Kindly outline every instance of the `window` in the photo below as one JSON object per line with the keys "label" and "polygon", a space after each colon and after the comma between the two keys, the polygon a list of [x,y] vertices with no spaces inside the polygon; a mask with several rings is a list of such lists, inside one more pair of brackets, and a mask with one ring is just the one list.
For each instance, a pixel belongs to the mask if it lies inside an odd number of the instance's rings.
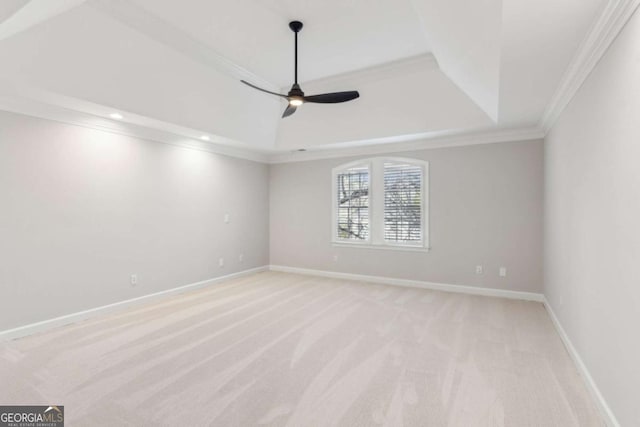
{"label": "window", "polygon": [[384,234],[385,240],[395,242],[422,242],[422,170],[420,166],[403,163],[384,162]]}
{"label": "window", "polygon": [[353,167],[337,173],[337,235],[339,239],[367,241],[369,238],[369,171],[368,167]]}
{"label": "window", "polygon": [[428,248],[427,211],[427,183],[428,163],[412,159],[392,158],[374,158],[339,166],[333,170],[333,239],[336,244],[348,244],[381,247],[424,249]]}

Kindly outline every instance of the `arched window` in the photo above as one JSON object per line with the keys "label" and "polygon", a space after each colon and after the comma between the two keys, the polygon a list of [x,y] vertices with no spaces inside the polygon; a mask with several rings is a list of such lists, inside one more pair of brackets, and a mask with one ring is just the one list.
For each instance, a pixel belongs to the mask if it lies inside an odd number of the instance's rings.
{"label": "arched window", "polygon": [[363,160],[342,165],[333,169],[333,240],[335,244],[372,245],[377,247],[418,248],[428,248],[428,208],[428,163],[416,159],[378,157]]}

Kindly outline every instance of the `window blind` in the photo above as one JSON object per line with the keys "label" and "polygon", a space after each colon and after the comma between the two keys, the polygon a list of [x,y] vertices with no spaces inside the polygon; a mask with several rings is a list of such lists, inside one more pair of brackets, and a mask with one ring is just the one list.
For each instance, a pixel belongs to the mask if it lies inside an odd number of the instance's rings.
{"label": "window blind", "polygon": [[337,235],[339,239],[358,240],[368,240],[370,231],[369,216],[369,171],[368,167],[354,167],[336,174],[337,180],[337,210],[336,214],[337,222]]}
{"label": "window blind", "polygon": [[384,162],[384,237],[386,241],[403,243],[422,242],[422,184],[422,168],[417,165],[400,163]]}

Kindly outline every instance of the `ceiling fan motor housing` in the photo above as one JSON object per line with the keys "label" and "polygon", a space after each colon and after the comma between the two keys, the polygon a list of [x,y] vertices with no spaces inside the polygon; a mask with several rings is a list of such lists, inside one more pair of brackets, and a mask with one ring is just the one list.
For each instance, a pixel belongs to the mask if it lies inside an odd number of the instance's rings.
{"label": "ceiling fan motor housing", "polygon": [[301,89],[299,85],[300,84],[294,83],[291,89],[288,93],[288,96],[303,97],[304,97],[304,93]]}

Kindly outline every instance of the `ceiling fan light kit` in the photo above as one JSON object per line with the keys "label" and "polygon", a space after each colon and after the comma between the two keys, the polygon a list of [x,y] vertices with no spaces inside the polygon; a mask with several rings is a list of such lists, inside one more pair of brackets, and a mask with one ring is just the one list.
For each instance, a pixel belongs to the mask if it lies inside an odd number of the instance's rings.
{"label": "ceiling fan light kit", "polygon": [[340,103],[349,101],[359,97],[358,91],[351,91],[337,92],[306,96],[298,84],[298,34],[304,26],[301,21],[290,21],[289,28],[295,33],[295,48],[294,71],[294,83],[287,95],[272,92],[254,85],[242,79],[241,82],[253,88],[269,94],[281,97],[287,100],[288,104],[282,116],[284,118],[293,114],[299,106],[305,103]]}

